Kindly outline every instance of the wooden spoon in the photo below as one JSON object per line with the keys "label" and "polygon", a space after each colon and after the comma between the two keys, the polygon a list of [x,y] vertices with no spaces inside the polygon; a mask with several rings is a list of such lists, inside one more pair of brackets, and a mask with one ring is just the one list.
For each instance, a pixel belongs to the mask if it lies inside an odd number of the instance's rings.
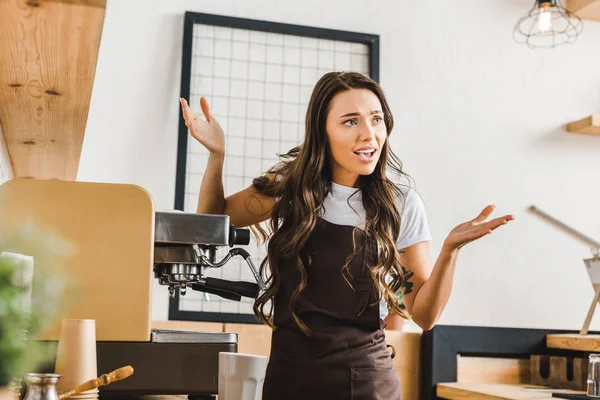
{"label": "wooden spoon", "polygon": [[90,390],[127,378],[132,375],[134,371],[132,366],[125,366],[106,374],[104,374],[97,378],[88,381],[72,389],[62,392],[58,394],[58,399],[63,400],[67,398],[81,393]]}

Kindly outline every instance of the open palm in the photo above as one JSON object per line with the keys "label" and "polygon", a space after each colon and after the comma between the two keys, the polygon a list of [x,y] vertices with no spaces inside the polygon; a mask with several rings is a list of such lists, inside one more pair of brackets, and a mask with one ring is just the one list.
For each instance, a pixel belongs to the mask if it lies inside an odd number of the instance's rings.
{"label": "open palm", "polygon": [[486,235],[490,234],[499,227],[508,223],[509,221],[514,220],[514,216],[510,215],[510,214],[487,221],[486,220],[494,210],[494,206],[488,204],[477,217],[470,221],[462,223],[453,229],[445,240],[444,245],[451,250],[459,249],[465,245]]}
{"label": "open palm", "polygon": [[207,99],[203,97],[200,100],[200,105],[205,118],[199,117],[192,112],[186,100],[182,98],[180,100],[184,118],[187,126],[192,136],[206,148],[210,153],[224,155],[225,145],[224,133],[218,122],[214,117],[211,112]]}

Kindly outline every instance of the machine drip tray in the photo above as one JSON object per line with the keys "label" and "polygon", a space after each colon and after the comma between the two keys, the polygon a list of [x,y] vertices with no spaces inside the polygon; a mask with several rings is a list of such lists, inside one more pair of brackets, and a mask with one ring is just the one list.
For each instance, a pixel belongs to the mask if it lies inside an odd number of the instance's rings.
{"label": "machine drip tray", "polygon": [[151,341],[155,343],[237,343],[237,334],[233,333],[211,333],[177,330],[171,330],[153,329],[151,333]]}

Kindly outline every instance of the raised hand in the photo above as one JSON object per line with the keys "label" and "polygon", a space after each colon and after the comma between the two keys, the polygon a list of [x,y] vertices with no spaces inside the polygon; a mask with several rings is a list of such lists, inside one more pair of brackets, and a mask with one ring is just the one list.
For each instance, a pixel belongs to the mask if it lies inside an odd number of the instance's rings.
{"label": "raised hand", "polygon": [[486,220],[494,210],[495,206],[489,205],[484,208],[478,216],[472,220],[461,224],[455,227],[448,235],[444,242],[444,247],[450,250],[456,250],[471,242],[489,234],[499,227],[506,224],[510,221],[514,220],[514,216],[510,214],[487,221]]}
{"label": "raised hand", "polygon": [[186,100],[182,98],[180,100],[184,118],[187,126],[192,136],[206,148],[211,154],[224,155],[225,147],[225,142],[224,133],[218,122],[212,114],[207,99],[201,96],[200,105],[205,118],[199,117],[192,112]]}

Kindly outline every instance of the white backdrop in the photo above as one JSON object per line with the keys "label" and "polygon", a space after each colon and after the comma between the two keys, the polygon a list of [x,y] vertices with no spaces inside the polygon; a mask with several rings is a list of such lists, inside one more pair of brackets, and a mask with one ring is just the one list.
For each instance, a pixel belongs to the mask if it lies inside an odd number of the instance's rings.
{"label": "white backdrop", "polygon": [[[514,212],[516,221],[493,235],[466,247],[460,257],[453,294],[441,322],[450,324],[580,329],[593,293],[581,260],[590,254],[587,246],[526,211],[532,203],[600,241],[600,188],[597,181],[600,168],[600,137],[566,134],[564,124],[600,110],[600,23],[588,22],[576,45],[538,52],[512,42],[512,25],[531,5],[531,0],[458,0],[451,2],[423,1],[305,0],[301,2],[266,0],[245,1],[203,0],[109,0],[79,175],[79,180],[136,183],[151,191],[158,209],[173,208],[183,22],[185,10],[377,34],[381,35],[381,80],[397,119],[391,145],[404,162],[406,171],[413,176],[427,207],[434,239],[430,248],[434,260],[446,234],[457,223],[474,217],[486,204],[495,203],[498,213]],[[153,310],[155,319],[167,319],[167,291],[155,286]],[[600,316],[592,322],[592,328],[600,329]]]}

